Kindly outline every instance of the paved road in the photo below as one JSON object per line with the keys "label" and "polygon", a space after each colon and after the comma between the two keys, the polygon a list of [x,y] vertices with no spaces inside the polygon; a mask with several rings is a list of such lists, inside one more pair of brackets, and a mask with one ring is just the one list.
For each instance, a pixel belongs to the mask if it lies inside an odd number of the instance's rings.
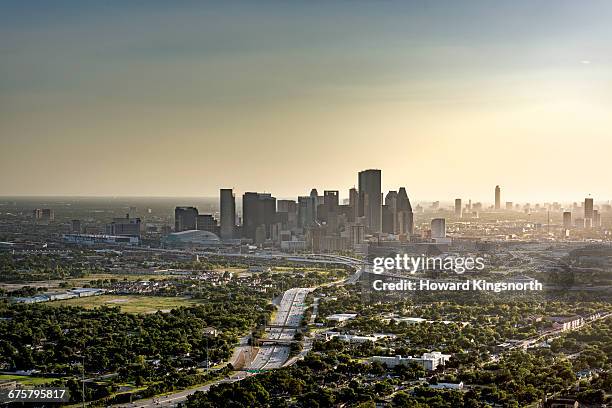
{"label": "paved road", "polygon": [[[267,334],[267,338],[275,340],[292,340],[296,332],[295,328],[281,326],[300,326],[305,307],[305,300],[306,296],[311,289],[307,288],[293,288],[285,292],[280,303],[279,309],[272,324],[274,326],[280,326],[270,328]],[[282,367],[289,357],[290,346],[277,344],[264,344],[260,349],[258,353],[248,368],[251,369],[269,369]]]}
{"label": "paved road", "polygon": [[[272,325],[277,326],[300,326],[305,306],[305,298],[312,288],[294,288],[285,292],[280,303],[279,308]],[[185,402],[188,396],[198,391],[206,392],[214,385],[239,381],[253,374],[242,372],[237,372],[227,378],[215,381],[207,385],[177,392],[167,396],[140,400],[130,404],[124,404],[118,405],[124,407],[139,408],[170,407],[175,406],[179,403]],[[271,344],[262,346],[253,361],[247,368],[261,370],[281,367],[287,362],[289,355],[289,345],[277,345]],[[296,328],[272,327],[267,335],[269,339],[292,340],[296,332]],[[240,348],[246,347],[242,338]],[[231,360],[236,361],[237,352]]]}

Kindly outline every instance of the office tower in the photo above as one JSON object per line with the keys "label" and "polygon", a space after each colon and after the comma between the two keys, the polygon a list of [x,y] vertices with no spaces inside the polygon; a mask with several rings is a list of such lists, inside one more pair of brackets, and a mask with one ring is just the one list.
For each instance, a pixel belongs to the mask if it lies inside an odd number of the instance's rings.
{"label": "office tower", "polygon": [[348,221],[351,222],[355,222],[359,216],[359,210],[358,205],[359,197],[357,189],[353,187],[349,191],[349,205],[351,210],[348,217]]}
{"label": "office tower", "polygon": [[71,221],[71,232],[74,233],[79,234],[82,232],[81,221],[77,219],[75,219]]}
{"label": "office tower", "polygon": [[[397,191],[389,191],[385,197],[385,205],[383,208],[383,214],[382,216],[383,220],[383,224],[382,228],[383,232],[391,233],[395,234],[398,233],[399,226],[398,225],[398,210],[397,205],[398,195]],[[385,206],[387,207],[387,214],[385,214]],[[385,229],[385,217],[387,217],[386,225]]]}
{"label": "office tower", "polygon": [[319,218],[325,221],[328,228],[328,233],[332,233],[336,232],[338,228],[339,196],[339,191],[335,190],[325,190],[323,197],[323,204],[318,206],[318,208],[322,208],[323,212],[322,217],[320,216]]}
{"label": "office tower", "polygon": [[585,198],[584,203],[584,218],[587,219],[592,219],[593,217],[593,198]]}
{"label": "office tower", "polygon": [[318,218],[317,210],[319,203],[319,199],[317,190],[314,187],[309,194],[310,199],[308,203],[308,209],[307,218],[308,216],[307,225],[308,227],[313,226]]}
{"label": "office tower", "polygon": [[413,235],[414,231],[414,216],[410,201],[407,195],[405,187],[401,187],[398,191],[396,204],[397,208],[397,229],[396,234],[402,234]]}
{"label": "office tower", "polygon": [[211,232],[215,234],[220,234],[216,219],[215,219],[212,214],[199,214],[197,217],[197,230],[207,231]]}
{"label": "office tower", "polygon": [[129,213],[123,218],[114,218],[112,222],[106,225],[106,233],[110,235],[125,236],[140,236],[141,220],[140,218],[130,218]]}
{"label": "office tower", "polygon": [[198,212],[197,208],[193,207],[179,207],[181,206],[175,208],[175,232],[178,232],[197,229],[197,220]]}
{"label": "office tower", "polygon": [[456,217],[461,218],[462,216],[462,201],[460,198],[456,198],[458,199],[455,199],[455,211],[454,209],[455,215]]}
{"label": "office tower", "polygon": [[298,196],[297,211],[297,224],[298,228],[306,228],[310,226],[310,216],[309,212],[310,204],[310,196]]}
{"label": "office tower", "polygon": [[593,219],[592,226],[596,228],[601,227],[601,215],[598,210],[593,210]]}
{"label": "office tower", "polygon": [[389,205],[385,204],[382,207],[382,232],[388,234],[395,234],[394,223],[395,215],[392,209]]}
{"label": "office tower", "polygon": [[501,208],[501,193],[499,185],[498,184],[495,188],[495,209],[498,210]]}
{"label": "office tower", "polygon": [[287,230],[295,230],[298,226],[298,203],[293,200],[277,200],[277,212],[281,218],[280,220],[283,224],[283,228]]}
{"label": "office tower", "polygon": [[54,219],[54,211],[55,210],[46,208],[47,209],[37,209],[33,210],[33,218],[37,220],[48,221],[53,221]]}
{"label": "office tower", "polygon": [[267,193],[248,192],[243,194],[242,211],[243,209],[243,224],[242,233],[245,238],[251,239],[256,243],[261,243],[267,239],[272,239],[272,225],[276,223],[276,198]]}
{"label": "office tower", "polygon": [[370,169],[359,172],[358,178],[359,184],[359,215],[364,216],[366,229],[371,233],[377,233],[381,232],[382,222],[382,202],[381,179],[381,171],[376,169]]}
{"label": "office tower", "polygon": [[566,211],[564,212],[563,213],[563,227],[567,229],[571,228],[572,226],[572,218],[571,213],[570,211]]}
{"label": "office tower", "polygon": [[511,211],[513,208],[513,202],[506,202],[506,210]]}
{"label": "office tower", "polygon": [[236,223],[235,198],[232,189],[220,189],[220,238],[224,240],[231,239],[234,237],[234,231]]}
{"label": "office tower", "polygon": [[365,235],[364,230],[364,226],[362,225],[352,225],[350,231],[350,240],[352,245],[362,244],[364,241],[364,237]]}
{"label": "office tower", "polygon": [[432,239],[439,238],[445,238],[446,236],[446,230],[445,219],[443,218],[436,218],[431,220],[431,237]]}

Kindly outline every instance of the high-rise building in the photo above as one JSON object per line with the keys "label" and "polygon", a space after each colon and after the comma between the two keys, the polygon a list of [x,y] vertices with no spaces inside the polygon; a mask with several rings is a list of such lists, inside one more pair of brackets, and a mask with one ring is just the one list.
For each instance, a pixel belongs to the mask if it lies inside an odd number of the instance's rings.
{"label": "high-rise building", "polygon": [[443,218],[434,218],[431,222],[431,237],[432,239],[439,238],[445,238],[446,236],[446,230],[445,219]]}
{"label": "high-rise building", "polygon": [[283,223],[282,228],[286,230],[295,230],[298,226],[298,203],[293,200],[277,200],[277,212],[280,217],[281,215],[280,221]]}
{"label": "high-rise building", "polygon": [[409,200],[406,190],[403,186],[398,190],[396,208],[397,206],[397,220],[396,224],[397,228],[396,234],[400,234],[413,235],[414,231],[414,216],[410,201]]}
{"label": "high-rise building", "polygon": [[52,209],[47,208],[43,209],[37,209],[33,210],[33,218],[37,220],[48,221],[53,221],[54,219],[54,210]]}
{"label": "high-rise building", "polygon": [[499,186],[498,184],[495,188],[495,209],[498,210],[501,208],[501,191]]}
{"label": "high-rise building", "polygon": [[267,193],[248,192],[243,194],[242,211],[243,209],[243,222],[242,233],[245,238],[252,239],[256,244],[272,238],[272,225],[276,223],[276,198]]}
{"label": "high-rise building", "polygon": [[398,233],[399,226],[398,225],[398,206],[397,208],[398,195],[397,191],[389,191],[385,197],[385,204],[382,211],[382,221],[383,223],[382,228],[383,232],[391,233],[394,234]]}
{"label": "high-rise building", "polygon": [[462,201],[460,198],[456,198],[458,199],[455,199],[455,211],[454,209],[455,215],[456,217],[461,218],[462,216]]}
{"label": "high-rise building", "polygon": [[587,219],[593,219],[593,198],[585,198],[584,203],[584,218]]}
{"label": "high-rise building", "polygon": [[382,207],[382,232],[388,234],[394,234],[395,232],[394,224],[395,216],[394,212],[390,205],[384,204]]}
{"label": "high-rise building", "polygon": [[352,245],[356,245],[361,244],[364,242],[364,226],[360,225],[352,225],[350,231],[350,240]]}
{"label": "high-rise building", "polygon": [[222,240],[232,239],[234,236],[234,231],[236,222],[235,199],[232,189],[220,189],[220,236]]}
{"label": "high-rise building", "polygon": [[349,190],[349,205],[351,210],[348,217],[348,221],[351,222],[355,222],[359,216],[359,210],[358,206],[359,198],[358,190],[354,187]]}
{"label": "high-rise building", "polygon": [[311,200],[309,196],[298,196],[297,211],[297,223],[298,228],[306,228],[310,226],[311,220],[311,216],[309,212],[310,206],[310,200]]}
{"label": "high-rise building", "polygon": [[593,210],[593,220],[592,225],[594,228],[598,228],[601,227],[601,215],[598,210]]}
{"label": "high-rise building", "polygon": [[327,233],[333,233],[337,231],[338,227],[339,205],[339,191],[335,190],[325,190],[323,197],[323,204],[319,205],[318,208],[322,209],[322,214],[319,215],[319,219],[325,221],[328,229]]}
{"label": "high-rise building", "polygon": [[78,219],[73,219],[75,220],[71,220],[71,232],[76,234],[80,234],[82,231],[81,221]]}
{"label": "high-rise building", "polygon": [[370,169],[359,172],[359,215],[364,217],[366,230],[371,233],[379,233],[382,229],[382,202],[381,179],[381,170],[375,169]]}
{"label": "high-rise building", "polygon": [[506,202],[506,210],[511,211],[513,208],[513,202]]}
{"label": "high-rise building", "polygon": [[216,235],[220,233],[219,228],[215,219],[212,214],[199,214],[197,218],[197,230],[212,232]]}
{"label": "high-rise building", "polygon": [[198,212],[197,208],[193,207],[182,207],[180,206],[175,208],[175,232],[178,232],[197,229],[197,222]]}
{"label": "high-rise building", "polygon": [[141,219],[139,218],[130,218],[129,213],[127,213],[125,218],[114,218],[112,222],[106,225],[106,232],[108,235],[123,236],[136,236],[140,237]]}
{"label": "high-rise building", "polygon": [[572,218],[571,213],[570,211],[566,211],[564,212],[563,213],[563,227],[567,229],[571,228],[572,226]]}

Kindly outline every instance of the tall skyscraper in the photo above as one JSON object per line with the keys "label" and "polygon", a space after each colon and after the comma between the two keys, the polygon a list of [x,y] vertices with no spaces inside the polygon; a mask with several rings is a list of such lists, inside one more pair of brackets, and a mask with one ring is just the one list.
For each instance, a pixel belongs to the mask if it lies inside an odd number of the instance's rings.
{"label": "tall skyscraper", "polygon": [[353,187],[349,191],[349,203],[350,211],[348,217],[348,221],[351,222],[355,222],[359,216],[359,210],[358,205],[359,197],[357,189]]}
{"label": "tall skyscraper", "polygon": [[256,243],[260,243],[272,237],[272,226],[276,221],[276,198],[267,193],[248,192],[243,194],[242,211],[243,209],[243,223],[242,232],[244,237],[251,239]]}
{"label": "tall skyscraper", "polygon": [[397,194],[397,201],[396,205],[397,209],[397,229],[396,234],[402,234],[413,235],[414,231],[414,216],[410,201],[407,195],[406,189],[404,187],[400,187]]}
{"label": "tall skyscraper", "polygon": [[460,198],[456,198],[458,199],[455,199],[455,211],[454,209],[455,215],[456,217],[461,218],[462,216],[462,201]]}
{"label": "tall skyscraper", "polygon": [[445,219],[443,218],[436,218],[431,220],[431,237],[434,238],[445,238],[446,236],[446,230]]}
{"label": "tall skyscraper", "polygon": [[601,227],[601,215],[598,210],[593,210],[593,220],[592,225],[594,228],[598,228]]}
{"label": "tall skyscraper", "polygon": [[220,231],[221,239],[232,239],[234,234],[236,216],[235,207],[235,197],[232,189],[220,189]]}
{"label": "tall skyscraper", "polygon": [[499,186],[498,184],[495,188],[495,209],[498,210],[501,208],[501,191]]}
{"label": "tall skyscraper", "polygon": [[398,196],[397,191],[389,191],[385,197],[385,204],[383,207],[383,213],[382,217],[383,221],[382,228],[383,232],[391,233],[395,234],[398,233],[398,211],[397,204]]}
{"label": "tall skyscraper", "polygon": [[564,228],[568,229],[572,227],[572,218],[571,213],[570,211],[566,211],[564,212],[563,213],[563,224]]}
{"label": "tall skyscraper", "polygon": [[365,218],[365,226],[369,233],[379,233],[382,229],[382,202],[381,179],[381,170],[375,169],[370,169],[359,172],[359,214]]}
{"label": "tall skyscraper", "polygon": [[593,219],[593,198],[585,198],[584,203],[584,218],[587,219]]}
{"label": "tall skyscraper", "polygon": [[198,212],[197,208],[193,207],[179,207],[181,206],[175,208],[175,232],[190,230],[197,230],[197,222]]}

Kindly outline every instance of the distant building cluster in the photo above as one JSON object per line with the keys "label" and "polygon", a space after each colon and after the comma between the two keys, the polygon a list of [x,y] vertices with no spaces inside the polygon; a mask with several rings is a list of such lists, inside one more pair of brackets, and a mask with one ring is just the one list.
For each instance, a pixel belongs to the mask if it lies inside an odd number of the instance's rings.
{"label": "distant building cluster", "polygon": [[259,246],[272,246],[288,252],[296,252],[308,250],[319,252],[337,252],[360,249],[366,242],[366,237],[389,235],[407,242],[414,233],[414,214],[405,187],[388,192],[383,200],[381,184],[381,170],[369,169],[358,173],[358,188],[350,188],[348,201],[341,204],[339,190],[325,190],[321,196],[314,187],[306,196],[300,196],[295,200],[278,200],[271,193],[245,192],[242,196],[242,218],[237,217],[234,192],[230,189],[220,189],[220,216],[218,221],[212,214],[200,214],[196,207],[176,207],[174,236],[164,242],[169,245],[194,245],[203,244],[200,233],[176,235],[188,231],[204,230],[214,234],[220,241],[209,235],[206,244],[215,245],[240,240]]}

